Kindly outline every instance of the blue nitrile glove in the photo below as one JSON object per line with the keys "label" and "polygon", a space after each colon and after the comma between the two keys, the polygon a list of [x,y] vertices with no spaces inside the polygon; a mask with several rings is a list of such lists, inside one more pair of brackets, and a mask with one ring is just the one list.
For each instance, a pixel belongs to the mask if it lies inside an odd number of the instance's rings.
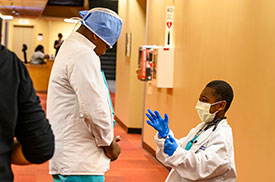
{"label": "blue nitrile glove", "polygon": [[176,150],[178,146],[178,145],[175,139],[170,135],[166,138],[166,139],[164,143],[164,153],[165,153],[170,156],[172,156]]}
{"label": "blue nitrile glove", "polygon": [[162,138],[166,138],[169,133],[170,129],[169,131],[168,122],[168,116],[166,113],[163,120],[162,118],[158,112],[159,111],[155,111],[154,114],[149,108],[148,111],[149,114],[146,113],[146,117],[147,116],[149,120],[147,120],[147,123],[151,126],[158,131],[158,135]]}

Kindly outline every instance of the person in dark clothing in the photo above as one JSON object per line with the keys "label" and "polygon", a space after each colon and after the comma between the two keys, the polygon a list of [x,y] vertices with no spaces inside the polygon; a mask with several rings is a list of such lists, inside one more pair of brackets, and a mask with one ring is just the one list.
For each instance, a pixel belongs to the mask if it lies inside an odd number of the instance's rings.
{"label": "person in dark clothing", "polygon": [[27,45],[25,44],[23,44],[22,51],[24,55],[24,63],[27,64],[27,57],[26,53],[27,49]]}
{"label": "person in dark clothing", "polygon": [[0,122],[0,182],[13,182],[13,176],[11,168],[11,164],[25,165],[33,163],[37,164],[42,163],[48,160],[53,156],[54,150],[54,136],[50,125],[45,116],[45,114],[41,107],[39,98],[36,93],[33,87],[32,81],[26,68],[22,61],[12,52],[5,48],[4,46],[0,45]]}
{"label": "person in dark clothing", "polygon": [[56,48],[56,54],[55,54],[56,56],[63,42],[62,37],[63,39],[63,36],[60,32],[58,35],[58,40],[55,40],[54,45],[55,50]]}

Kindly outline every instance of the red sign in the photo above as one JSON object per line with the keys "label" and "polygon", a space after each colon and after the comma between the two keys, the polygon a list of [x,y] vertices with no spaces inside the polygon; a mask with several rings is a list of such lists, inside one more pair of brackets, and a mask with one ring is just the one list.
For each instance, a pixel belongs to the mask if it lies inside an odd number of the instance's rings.
{"label": "red sign", "polygon": [[168,29],[169,28],[171,28],[172,24],[172,22],[167,22]]}

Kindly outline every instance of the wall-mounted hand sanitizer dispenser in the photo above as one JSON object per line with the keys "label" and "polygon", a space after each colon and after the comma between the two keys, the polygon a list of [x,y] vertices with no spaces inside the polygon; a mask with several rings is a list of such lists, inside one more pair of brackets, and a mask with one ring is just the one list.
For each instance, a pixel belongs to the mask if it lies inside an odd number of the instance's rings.
{"label": "wall-mounted hand sanitizer dispenser", "polygon": [[144,81],[148,81],[152,80],[152,78],[153,72],[152,74],[153,68],[153,63],[155,58],[156,50],[157,47],[155,46],[143,46],[139,47],[139,56],[137,72],[138,76],[138,79]]}
{"label": "wall-mounted hand sanitizer dispenser", "polygon": [[153,83],[156,87],[161,88],[173,88],[174,62],[174,48],[165,48],[161,46],[141,46],[139,49],[139,57],[137,73],[138,75],[138,79],[144,81],[148,81],[152,80]]}

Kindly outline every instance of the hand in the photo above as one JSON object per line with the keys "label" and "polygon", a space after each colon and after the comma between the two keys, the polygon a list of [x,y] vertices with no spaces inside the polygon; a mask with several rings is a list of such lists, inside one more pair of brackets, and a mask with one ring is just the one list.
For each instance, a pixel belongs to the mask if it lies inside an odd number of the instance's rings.
{"label": "hand", "polygon": [[165,153],[170,156],[172,156],[176,150],[178,146],[178,145],[175,139],[170,135],[169,134],[168,139],[167,137],[164,143],[164,153]]}
{"label": "hand", "polygon": [[103,147],[105,155],[110,159],[112,160],[110,161],[115,161],[118,157],[120,155],[121,149],[120,145],[116,142],[119,142],[120,141],[120,137],[118,136],[116,136],[113,140],[110,146],[107,146]]}
{"label": "hand", "polygon": [[51,57],[47,54],[45,54],[43,58],[45,59],[49,59]]}
{"label": "hand", "polygon": [[162,118],[158,112],[159,111],[155,111],[154,114],[149,108],[148,110],[149,114],[146,113],[146,117],[147,116],[149,120],[147,120],[147,123],[151,126],[158,131],[158,135],[162,138],[166,138],[169,133],[170,130],[168,126],[168,116],[166,113],[163,120]]}
{"label": "hand", "polygon": [[22,147],[22,146],[15,138],[13,148],[12,150],[11,161],[12,164],[21,165],[26,165],[31,164],[25,157],[23,154]]}

